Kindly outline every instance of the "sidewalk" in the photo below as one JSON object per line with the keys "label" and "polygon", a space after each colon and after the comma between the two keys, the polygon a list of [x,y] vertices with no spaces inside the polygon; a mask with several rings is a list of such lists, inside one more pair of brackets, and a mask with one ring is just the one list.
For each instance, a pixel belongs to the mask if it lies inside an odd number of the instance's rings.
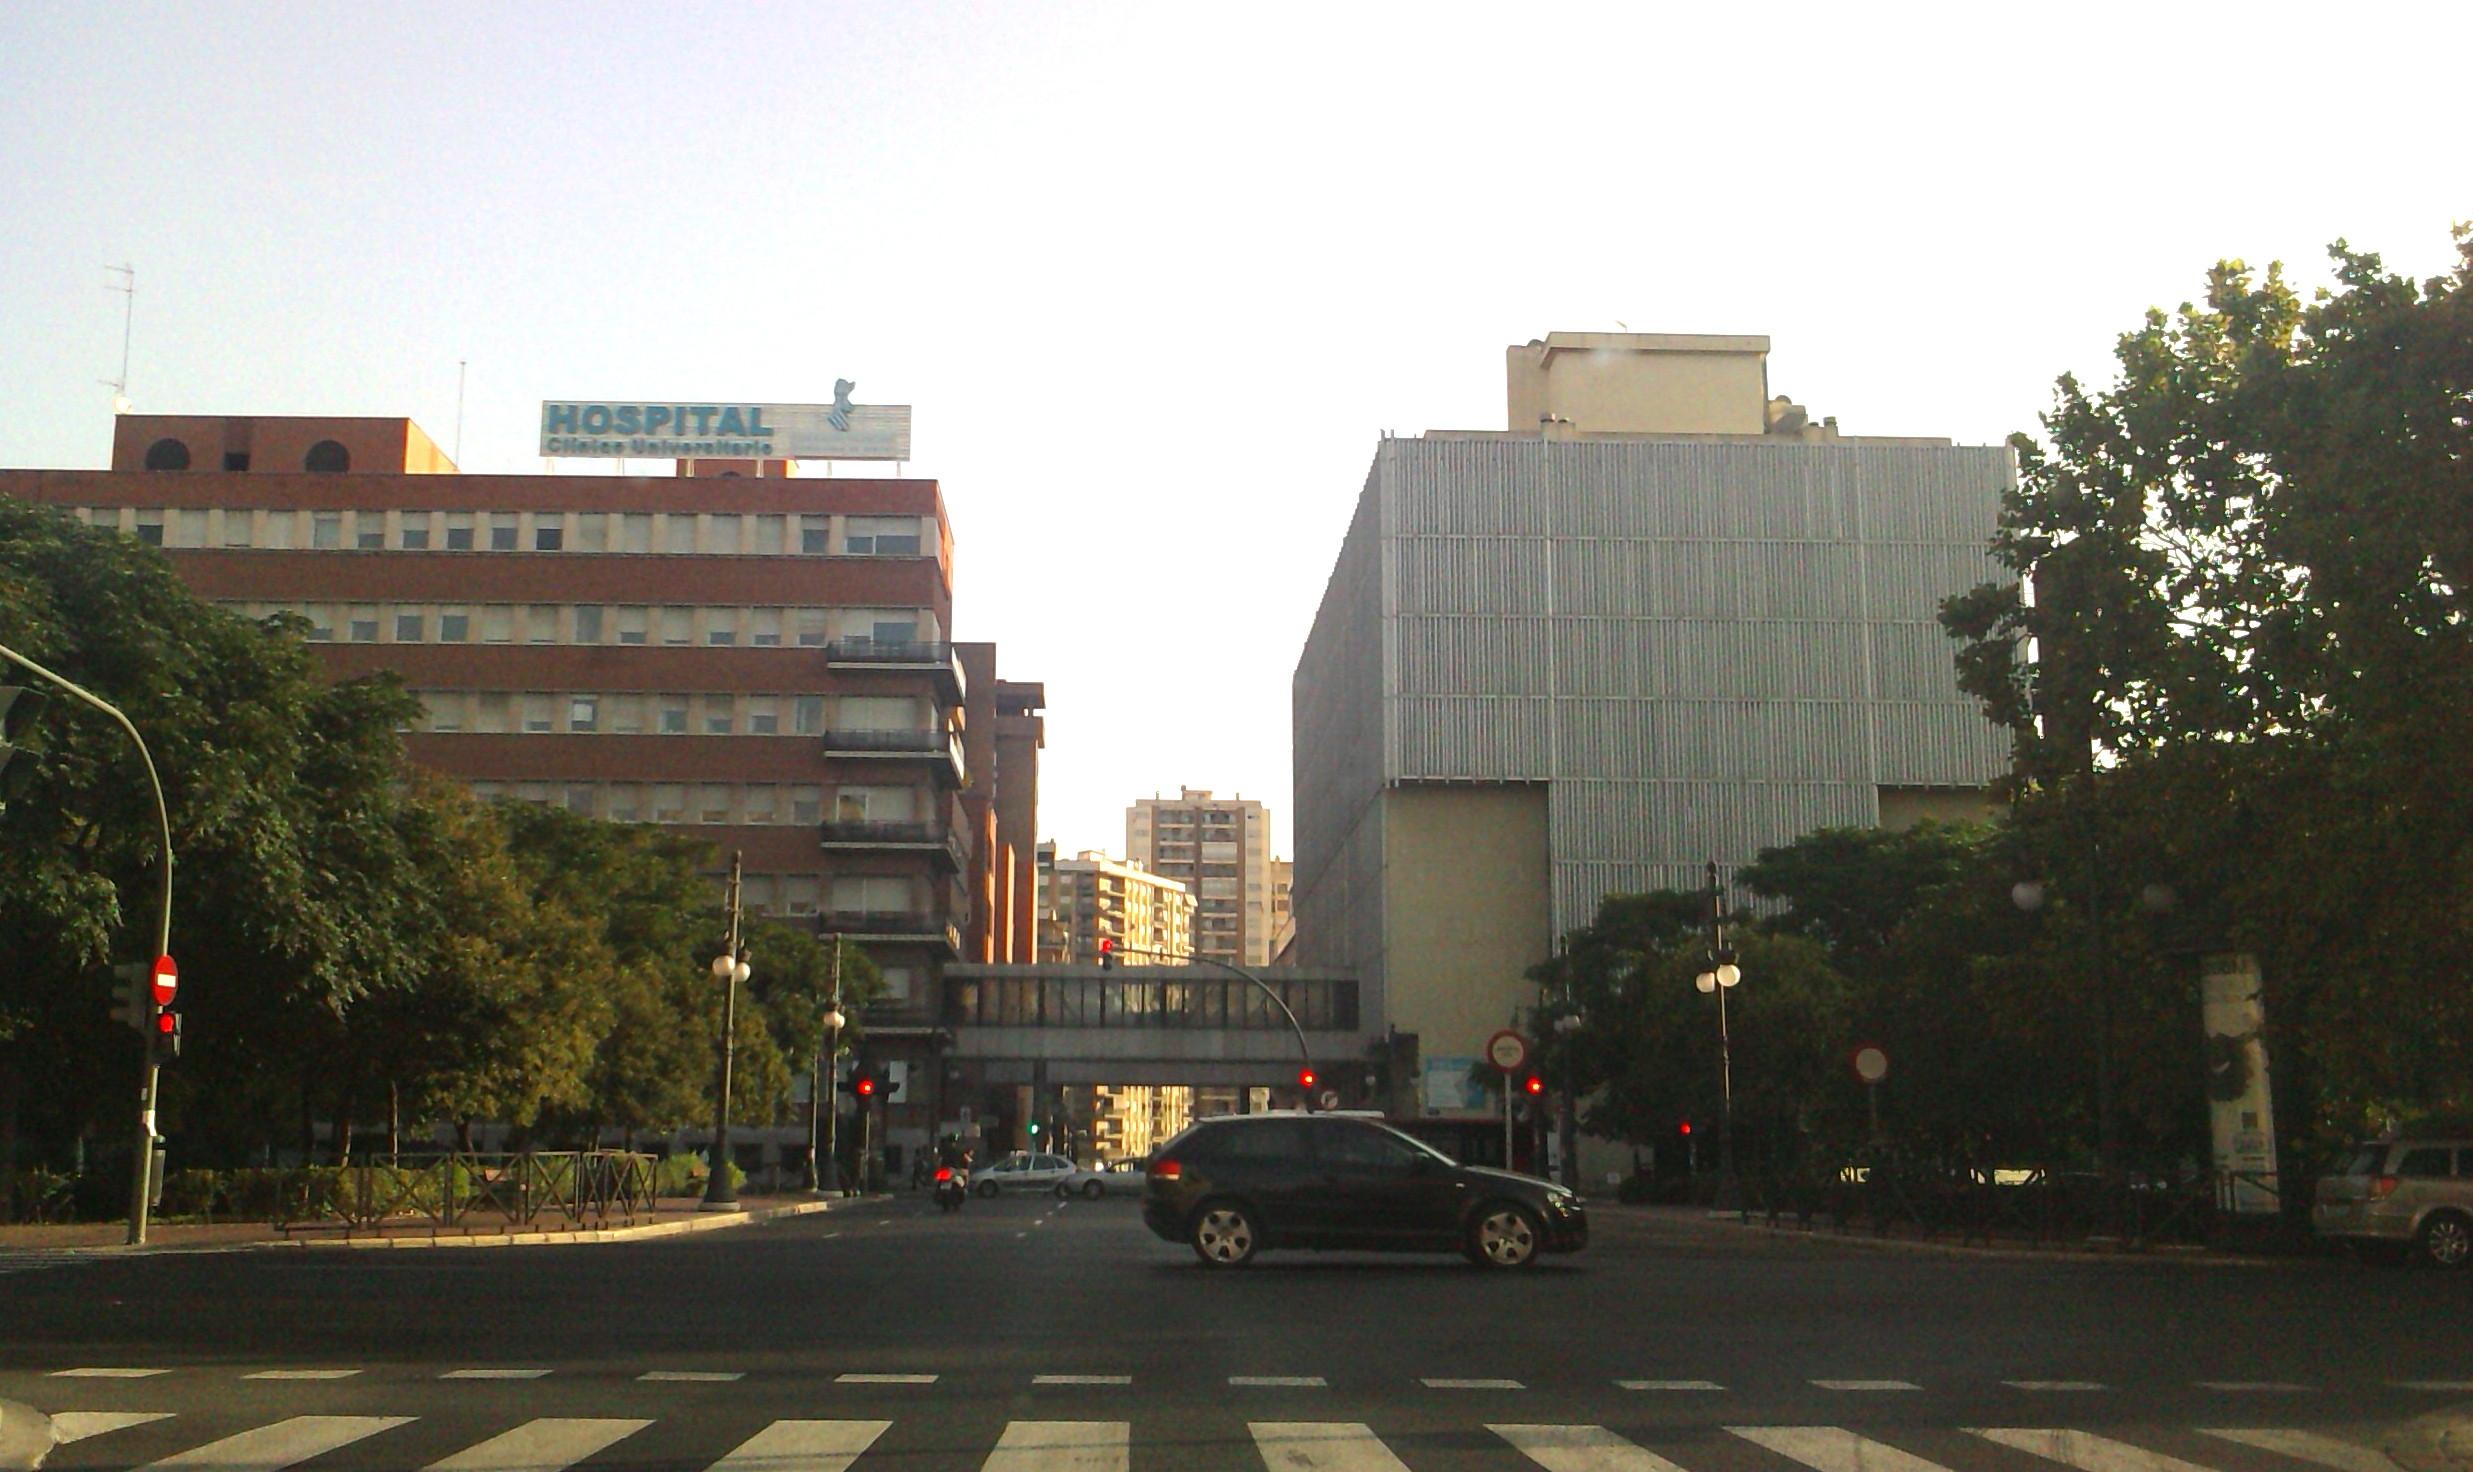
{"label": "sidewalk", "polygon": [[425,1218],[410,1218],[377,1230],[346,1233],[337,1225],[296,1228],[290,1235],[265,1222],[151,1221],[144,1247],[128,1246],[126,1220],[85,1223],[0,1225],[0,1252],[53,1251],[76,1256],[249,1248],[311,1248],[340,1249],[486,1247],[623,1241],[727,1228],[841,1208],[873,1197],[818,1198],[799,1193],[778,1196],[741,1196],[739,1211],[706,1213],[692,1197],[666,1198],[656,1210],[603,1228],[581,1227],[542,1224],[512,1229],[502,1221],[477,1218],[469,1227],[436,1228]]}

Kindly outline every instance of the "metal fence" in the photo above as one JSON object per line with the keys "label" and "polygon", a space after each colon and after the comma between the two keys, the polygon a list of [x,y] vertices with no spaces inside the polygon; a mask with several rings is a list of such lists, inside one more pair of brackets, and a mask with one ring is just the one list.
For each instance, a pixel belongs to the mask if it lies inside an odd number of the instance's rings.
{"label": "metal fence", "polygon": [[302,1168],[273,1173],[272,1224],[285,1233],[337,1229],[347,1234],[425,1228],[433,1232],[559,1228],[575,1230],[630,1224],[656,1210],[655,1156],[618,1150],[489,1154],[455,1152],[410,1160]]}
{"label": "metal fence", "polygon": [[2237,1222],[2261,1225],[2232,1211],[2237,1183],[2225,1172],[2178,1176],[2127,1176],[2037,1172],[2020,1181],[1994,1181],[1977,1174],[1950,1174],[1875,1166],[1831,1179],[1755,1177],[1744,1181],[1744,1214],[1764,1217],[1771,1226],[1794,1225],[1809,1230],[1824,1222],[1837,1231],[1953,1238],[1962,1243],[2013,1243],[2038,1246],[2114,1244],[2133,1250],[2173,1246],[2201,1246],[2220,1241]]}

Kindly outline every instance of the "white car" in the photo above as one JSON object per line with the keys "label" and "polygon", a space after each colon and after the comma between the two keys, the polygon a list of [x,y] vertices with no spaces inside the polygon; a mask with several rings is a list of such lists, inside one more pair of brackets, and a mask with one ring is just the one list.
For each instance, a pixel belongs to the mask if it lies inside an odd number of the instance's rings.
{"label": "white car", "polygon": [[1055,1185],[1055,1193],[1061,1199],[1079,1196],[1087,1200],[1097,1200],[1104,1196],[1139,1196],[1143,1194],[1145,1180],[1144,1161],[1137,1159],[1105,1161],[1095,1167],[1078,1169]]}
{"label": "white car", "polygon": [[982,1197],[991,1197],[1007,1191],[1047,1190],[1072,1174],[1076,1168],[1070,1159],[1059,1155],[1016,1151],[988,1166],[975,1168],[971,1172],[971,1188]]}

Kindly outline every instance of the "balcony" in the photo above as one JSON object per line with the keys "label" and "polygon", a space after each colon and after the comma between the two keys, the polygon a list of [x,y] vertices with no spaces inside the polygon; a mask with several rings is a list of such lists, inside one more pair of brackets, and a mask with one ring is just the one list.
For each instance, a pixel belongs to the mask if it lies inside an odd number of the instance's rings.
{"label": "balcony", "polygon": [[835,852],[911,852],[928,854],[949,872],[959,872],[967,865],[960,832],[956,825],[921,821],[827,821],[820,826],[820,843],[823,850]]}
{"label": "balcony", "polygon": [[862,636],[836,639],[824,646],[828,667],[839,669],[905,671],[935,675],[944,704],[959,705],[965,696],[964,677],[950,643],[927,641],[881,641]]}
{"label": "balcony", "polygon": [[928,913],[861,911],[826,911],[817,918],[820,934],[837,935],[859,942],[942,945],[956,958],[962,953],[962,938],[958,926],[948,919]]}
{"label": "balcony", "polygon": [[933,730],[872,730],[838,729],[823,733],[824,755],[830,759],[929,763],[938,778],[957,788],[965,779],[965,761],[958,733]]}

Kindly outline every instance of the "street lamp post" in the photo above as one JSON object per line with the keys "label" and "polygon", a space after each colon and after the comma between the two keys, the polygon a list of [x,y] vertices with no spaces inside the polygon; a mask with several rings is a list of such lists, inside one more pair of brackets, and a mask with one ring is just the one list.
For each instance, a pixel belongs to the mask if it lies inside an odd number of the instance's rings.
{"label": "street lamp post", "polygon": [[831,997],[821,1018],[819,1042],[811,1068],[811,1123],[806,1188],[815,1195],[834,1195],[840,1190],[834,1122],[837,1113],[838,1033],[847,1021],[840,1009],[841,936],[829,936]]}
{"label": "street lamp post", "polygon": [[707,1211],[727,1211],[740,1209],[730,1178],[729,1134],[731,1089],[733,1085],[736,989],[752,975],[740,942],[742,855],[734,852],[727,898],[729,918],[724,953],[715,957],[710,968],[715,979],[723,984],[724,1000],[718,1099],[707,1189],[699,1209]]}
{"label": "street lamp post", "polygon": [[1742,980],[1734,951],[1726,944],[1724,898],[1719,882],[1717,865],[1712,859],[1707,865],[1709,912],[1708,968],[1694,978],[1699,992],[1717,994],[1721,1060],[1721,1106],[1720,1179],[1714,1205],[1718,1211],[1736,1210],[1740,1204],[1740,1189],[1735,1172],[1731,1093],[1731,1053],[1725,994]]}

